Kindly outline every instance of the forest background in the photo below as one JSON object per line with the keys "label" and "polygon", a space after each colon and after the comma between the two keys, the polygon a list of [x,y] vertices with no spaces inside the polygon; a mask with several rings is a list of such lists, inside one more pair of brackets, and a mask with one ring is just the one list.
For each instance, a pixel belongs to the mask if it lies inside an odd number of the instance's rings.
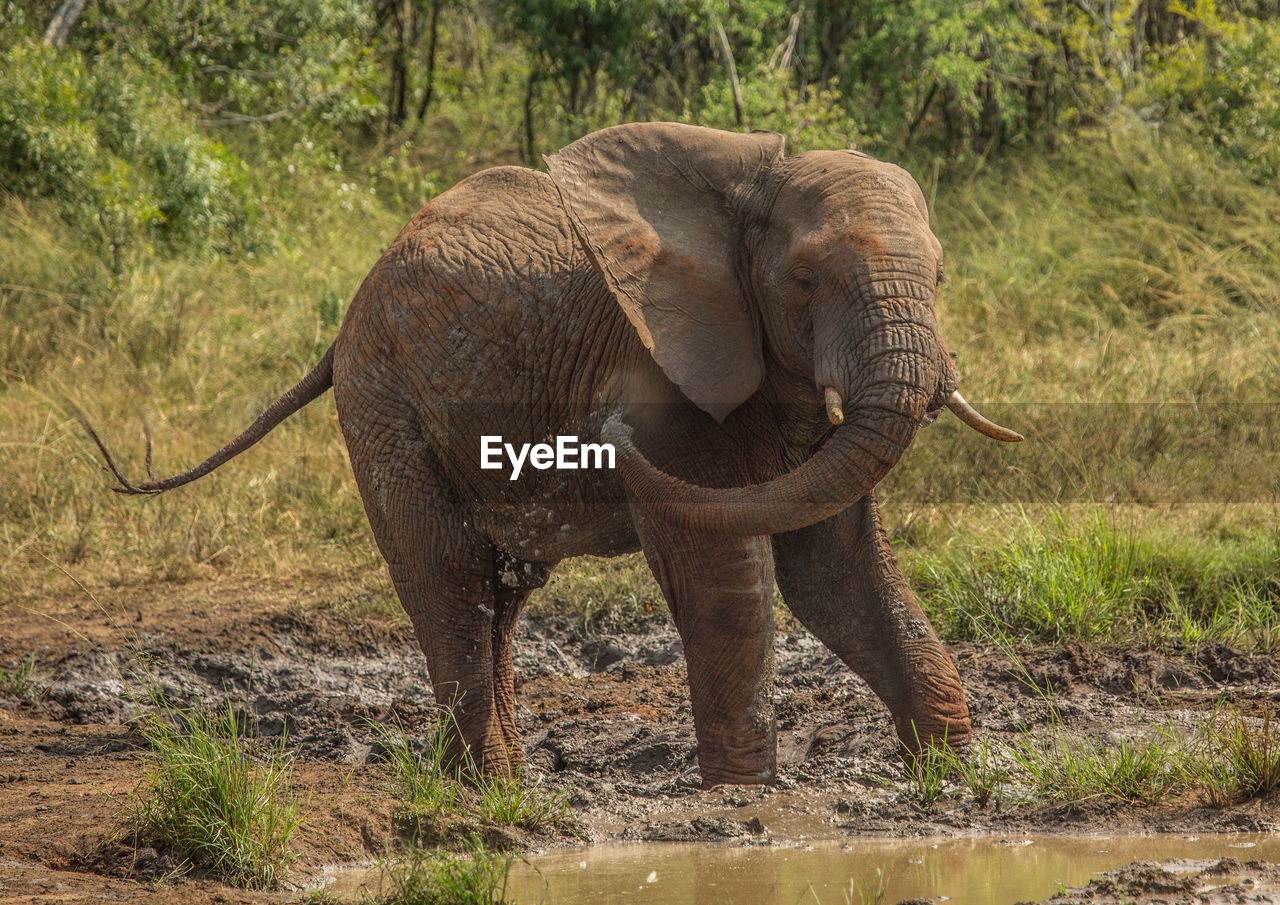
{"label": "forest background", "polygon": [[[669,119],[728,129],[770,128],[788,135],[790,150],[853,146],[905,165],[923,185],[949,264],[939,312],[968,396],[1031,439],[1015,449],[985,444],[945,420],[924,433],[882,488],[893,538],[944,635],[970,638],[999,625],[1036,640],[1132,638],[1173,648],[1213,638],[1280,651],[1280,524],[1277,520],[1280,421],[1280,2],[1129,0],[120,0],[3,0],[0,4],[0,450],[0,604],[30,605],[54,592],[233,575],[335,583],[349,599],[388,601],[390,593],[364,519],[329,398],[306,410],[217,477],[154,501],[116,498],[72,412],[82,408],[139,474],[144,421],[156,439],[156,473],[175,472],[215,450],[311,366],[334,337],[347,301],[377,256],[417,207],[468,174],[495,164],[541,165],[542,156],[595,129],[625,121]],[[615,563],[575,561],[543,592],[540,605],[643,614],[662,604],[639,558]]]}

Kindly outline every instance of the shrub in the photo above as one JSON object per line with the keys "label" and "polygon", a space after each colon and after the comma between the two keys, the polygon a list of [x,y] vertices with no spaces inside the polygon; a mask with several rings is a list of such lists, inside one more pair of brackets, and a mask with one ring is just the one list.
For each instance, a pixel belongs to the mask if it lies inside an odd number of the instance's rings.
{"label": "shrub", "polygon": [[1153,67],[1152,75],[1141,96],[1166,114],[1175,114],[1210,139],[1213,144],[1243,165],[1258,184],[1269,184],[1280,175],[1280,80],[1277,76],[1277,62],[1280,58],[1280,20],[1262,21],[1244,18],[1225,19],[1216,12],[1214,4],[1201,1],[1196,19],[1205,37],[1199,40],[1182,40]]}
{"label": "shrub", "polygon": [[49,48],[30,36],[17,39],[0,54],[0,185],[21,199],[52,199],[79,233],[100,238],[104,249],[119,266],[122,251],[140,242],[154,242],[224,253],[252,250],[263,243],[255,228],[258,211],[250,196],[246,165],[223,145],[199,132],[163,79],[123,57],[100,56],[91,64],[79,52]]}

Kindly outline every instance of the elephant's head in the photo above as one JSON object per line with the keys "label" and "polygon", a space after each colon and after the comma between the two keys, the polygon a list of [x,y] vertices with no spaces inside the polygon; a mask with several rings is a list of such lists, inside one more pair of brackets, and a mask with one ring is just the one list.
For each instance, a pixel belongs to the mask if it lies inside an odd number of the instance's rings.
{"label": "elephant's head", "polygon": [[970,425],[1000,440],[1022,439],[973,412],[956,391],[956,371],[936,324],[934,302],[942,272],[942,249],[930,229],[925,201],[915,181],[902,169],[854,151],[816,151],[785,158],[782,135],[764,132],[737,134],[678,124],[631,124],[591,134],[548,160],[550,174],[595,265],[660,368],[693,402],[721,422],[760,387],[769,364],[802,376],[815,412],[821,399],[834,429],[826,443],[798,468],[767,483],[728,489],[697,488],[654,468],[639,452],[620,418],[606,425],[606,438],[618,446],[624,478],[645,507],[664,520],[703,530],[748,534],[774,534],[813,524],[840,511],[867,493],[899,459],[919,427],[947,404]]}

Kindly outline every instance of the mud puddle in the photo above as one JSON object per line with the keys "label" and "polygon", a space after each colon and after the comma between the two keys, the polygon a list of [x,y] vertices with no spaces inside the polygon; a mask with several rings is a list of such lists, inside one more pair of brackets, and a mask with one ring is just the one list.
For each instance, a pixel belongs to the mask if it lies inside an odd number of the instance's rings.
{"label": "mud puddle", "polygon": [[[1108,897],[1103,890],[1124,889],[1124,897],[1136,902],[1149,892],[1175,902],[1178,891],[1193,896],[1239,884],[1250,897],[1231,901],[1280,901],[1280,883],[1271,868],[1243,862],[1280,860],[1280,836],[1259,834],[1175,835],[1084,837],[1035,836],[829,841],[812,845],[735,847],[688,844],[611,845],[539,855],[514,863],[507,894],[513,905],[593,905],[602,901],[641,905],[691,905],[710,902],[791,905],[925,899],[957,905],[1001,905],[1028,900],[1101,901]],[[338,871],[326,891],[345,899],[359,900],[363,890],[376,891],[379,875],[375,870]]]}
{"label": "mud puddle", "polygon": [[[890,718],[868,687],[806,632],[778,632],[776,653],[779,780],[776,788],[701,787],[679,637],[662,618],[622,630],[555,615],[531,614],[521,625],[516,647],[517,713],[531,782],[569,805],[568,825],[502,833],[501,843],[519,852],[566,850],[567,854],[528,856],[548,880],[517,872],[519,901],[681,901],[720,883],[710,901],[844,902],[851,882],[866,889],[884,865],[893,885],[932,869],[948,883],[933,888],[891,885],[884,902],[922,894],[960,900],[962,871],[979,871],[988,848],[1024,864],[1060,856],[1085,871],[1045,868],[1044,883],[989,902],[1039,896],[1138,858],[1280,858],[1280,851],[1223,848],[1210,854],[1177,848],[1145,849],[1141,840],[1121,856],[1076,862],[1108,844],[1063,842],[1064,836],[1160,834],[1174,846],[1181,837],[1280,830],[1280,794],[1213,809],[1191,796],[1146,806],[1091,800],[1068,809],[1014,803],[982,807],[957,783],[930,804],[915,799],[905,782]],[[373,723],[397,722],[418,739],[436,720],[424,663],[406,620],[374,620],[285,586],[234,585],[131,590],[122,616],[55,600],[36,619],[26,609],[0,606],[0,670],[32,655],[43,678],[31,699],[0,696],[0,898],[40,894],[41,884],[58,881],[96,900],[136,897],[192,905],[226,897],[256,903],[290,900],[290,893],[232,893],[211,879],[176,878],[163,896],[153,884],[162,878],[115,842],[123,809],[141,782],[140,739],[131,722],[157,693],[182,707],[228,701],[268,741],[286,734],[308,818],[295,838],[291,881],[308,887],[325,865],[369,863],[405,842]],[[1115,741],[1154,726],[1189,734],[1217,706],[1259,716],[1280,700],[1280,676],[1274,658],[1211,644],[1172,658],[1155,652],[1042,648],[1011,653],[986,644],[950,644],[969,698],[975,731],[998,747],[1030,732],[1062,731],[1084,738]],[[866,872],[848,860],[874,837],[952,837],[948,843],[901,842],[900,854],[868,855]],[[993,840],[1057,833],[1060,841],[1008,849]],[[593,885],[598,874],[628,887],[604,893]]]}

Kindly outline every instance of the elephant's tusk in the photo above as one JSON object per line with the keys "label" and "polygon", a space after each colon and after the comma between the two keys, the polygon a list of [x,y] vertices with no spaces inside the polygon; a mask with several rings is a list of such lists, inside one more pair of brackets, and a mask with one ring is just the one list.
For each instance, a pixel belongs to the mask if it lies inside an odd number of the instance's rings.
{"label": "elephant's tusk", "polygon": [[952,411],[961,421],[978,432],[990,438],[1005,442],[1019,442],[1025,439],[1021,434],[992,422],[975,410],[963,397],[958,391],[953,391],[945,406]]}
{"label": "elephant's tusk", "polygon": [[843,423],[844,419],[844,415],[842,409],[842,400],[839,391],[828,385],[825,389],[825,403],[828,419],[834,425],[839,425]]}

